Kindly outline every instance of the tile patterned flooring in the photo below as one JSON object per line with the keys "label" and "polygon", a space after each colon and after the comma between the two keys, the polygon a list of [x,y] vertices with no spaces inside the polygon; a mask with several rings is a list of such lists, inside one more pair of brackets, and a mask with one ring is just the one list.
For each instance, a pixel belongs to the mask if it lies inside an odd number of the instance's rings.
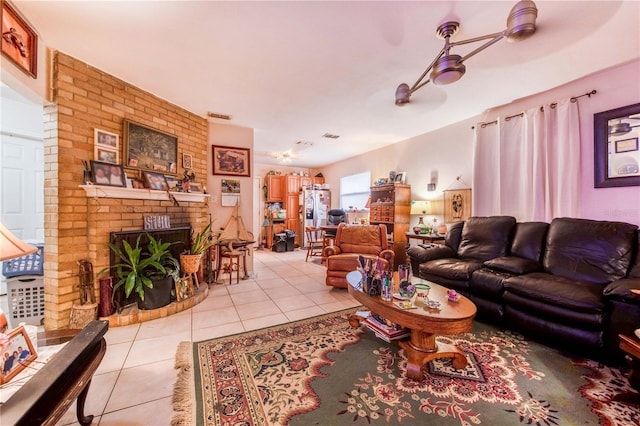
{"label": "tile patterned flooring", "polygon": [[[129,326],[112,328],[106,333],[107,352],[92,381],[85,409],[86,414],[95,414],[93,425],[168,425],[173,415],[171,399],[177,373],[173,366],[178,343],[182,341],[199,341],[261,328],[345,309],[359,305],[345,290],[325,286],[325,267],[316,259],[305,262],[306,250],[296,250],[291,252],[254,251],[254,277],[232,285],[211,284],[208,298],[191,309],[169,317]],[[77,424],[74,404],[58,425]]]}

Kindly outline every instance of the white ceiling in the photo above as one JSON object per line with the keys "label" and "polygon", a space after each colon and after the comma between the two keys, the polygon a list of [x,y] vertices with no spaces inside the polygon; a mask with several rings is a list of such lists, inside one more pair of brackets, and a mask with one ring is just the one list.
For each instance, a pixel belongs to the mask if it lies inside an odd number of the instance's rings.
{"label": "white ceiling", "polygon": [[[467,74],[458,82],[448,86],[427,85],[412,95],[412,102],[402,108],[394,105],[395,88],[402,82],[413,84],[444,44],[435,34],[436,26],[445,20],[460,20],[461,28],[452,41],[465,39],[504,30],[513,1],[317,2],[111,1],[54,1],[12,0],[48,46],[71,55],[203,117],[210,111],[232,116],[231,124],[255,129],[254,153],[258,162],[276,163],[269,153],[291,149],[297,141],[313,142],[313,146],[294,151],[296,166],[317,167],[409,138],[479,114],[489,108],[542,91],[603,69],[640,57],[640,1],[538,1],[538,30],[532,38],[519,43],[500,42],[467,61]],[[454,48],[451,53],[463,54],[478,46]],[[322,138],[326,132],[341,135],[337,140]]]}

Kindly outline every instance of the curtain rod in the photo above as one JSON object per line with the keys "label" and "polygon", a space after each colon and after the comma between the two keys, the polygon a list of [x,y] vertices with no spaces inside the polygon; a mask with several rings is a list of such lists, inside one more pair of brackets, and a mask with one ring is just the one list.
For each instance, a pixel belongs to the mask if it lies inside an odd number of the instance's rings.
{"label": "curtain rod", "polygon": [[[592,91],[576,96],[570,98],[570,102],[575,103],[580,98],[586,96],[589,98],[593,95],[597,94],[597,90],[592,90]],[[489,125],[497,124],[498,120],[497,119],[489,122],[477,123],[482,129]],[[505,117],[505,121],[509,121],[511,118],[520,117],[524,116],[524,112]],[[549,104],[552,109],[557,106],[557,102]],[[540,111],[544,111],[544,107],[540,107]],[[472,126],[471,129],[475,129],[475,126]]]}

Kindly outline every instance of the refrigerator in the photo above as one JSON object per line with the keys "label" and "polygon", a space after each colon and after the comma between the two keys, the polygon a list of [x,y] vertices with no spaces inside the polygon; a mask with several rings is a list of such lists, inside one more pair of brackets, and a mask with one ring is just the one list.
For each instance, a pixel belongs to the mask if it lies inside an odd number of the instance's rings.
{"label": "refrigerator", "polygon": [[327,214],[331,207],[331,201],[330,190],[324,189],[303,189],[301,194],[302,218],[304,240],[303,247],[308,247],[307,236],[304,230],[307,226],[319,227],[327,224]]}

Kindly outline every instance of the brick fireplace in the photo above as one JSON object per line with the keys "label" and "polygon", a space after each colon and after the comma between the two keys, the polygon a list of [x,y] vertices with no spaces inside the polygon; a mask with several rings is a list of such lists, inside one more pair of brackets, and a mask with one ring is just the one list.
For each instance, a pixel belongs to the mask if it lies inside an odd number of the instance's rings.
{"label": "brick fireplace", "polygon": [[[45,179],[44,198],[45,220],[45,249],[44,276],[45,298],[45,329],[67,328],[72,306],[80,300],[77,261],[87,258],[91,261],[96,272],[109,265],[109,249],[107,244],[110,232],[143,229],[143,217],[149,215],[169,215],[172,226],[191,226],[198,232],[209,222],[209,208],[207,199],[182,201],[176,206],[173,201],[156,199],[145,194],[149,191],[141,190],[139,197],[123,198],[91,195],[82,188],[84,167],[83,162],[92,160],[94,153],[94,129],[97,128],[120,135],[120,158],[123,159],[123,119],[129,119],[178,137],[178,159],[185,153],[192,154],[192,169],[198,182],[206,182],[206,165],[208,141],[208,124],[206,119],[191,113],[63,53],[55,51],[51,53],[51,103],[44,109],[45,131]],[[140,171],[125,168],[128,176],[136,176]],[[181,161],[179,161],[178,175],[182,175]],[[99,294],[96,277],[96,299]]]}

